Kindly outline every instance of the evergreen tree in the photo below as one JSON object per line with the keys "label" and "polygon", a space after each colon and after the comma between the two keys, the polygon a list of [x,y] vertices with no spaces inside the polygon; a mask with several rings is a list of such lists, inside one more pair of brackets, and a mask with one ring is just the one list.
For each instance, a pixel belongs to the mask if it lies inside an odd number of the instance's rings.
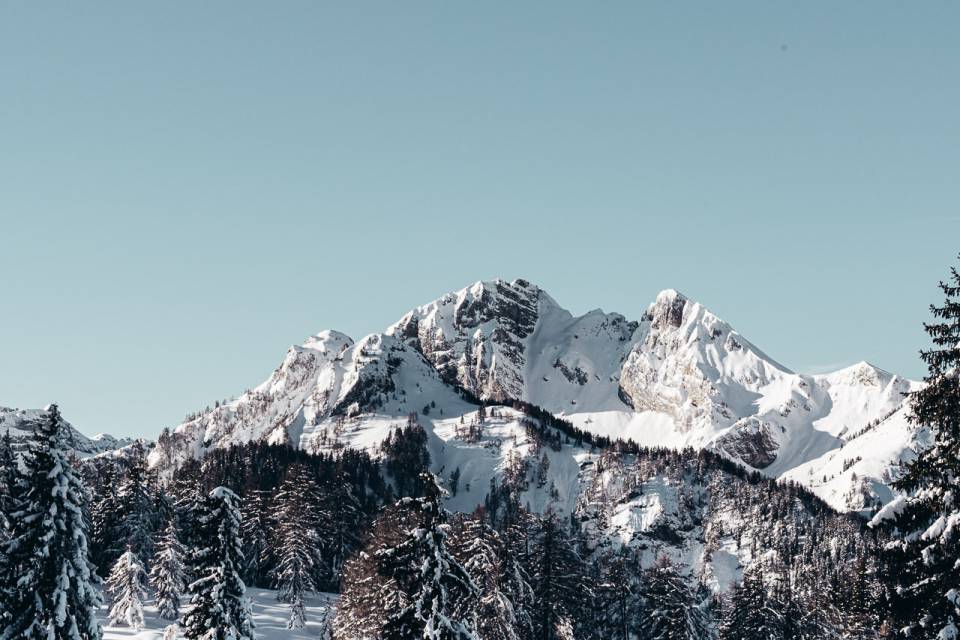
{"label": "evergreen tree", "polygon": [[106,587],[112,598],[112,604],[109,614],[110,623],[115,626],[128,626],[139,632],[144,626],[143,601],[147,595],[144,587],[145,573],[144,568],[141,562],[132,551],[128,550],[117,560],[107,580]]}
{"label": "evergreen tree", "polygon": [[141,443],[136,442],[129,449],[126,459],[126,467],[119,480],[116,499],[116,507],[122,517],[115,538],[140,558],[151,558],[154,551],[153,538],[157,521],[156,503],[147,469],[145,452]]}
{"label": "evergreen tree", "polygon": [[317,531],[318,519],[314,510],[319,501],[318,487],[311,471],[304,465],[293,465],[288,470],[287,476],[274,499],[273,520],[276,524],[275,546],[278,563],[274,571],[275,582],[278,589],[278,598],[291,604],[291,614],[287,628],[300,629],[305,625],[304,597],[317,590],[317,584],[321,566],[319,537]]}
{"label": "evergreen tree", "polygon": [[752,567],[744,571],[743,582],[733,588],[729,600],[724,607],[724,614],[720,626],[720,640],[775,640],[782,637],[780,631],[784,617],[774,601],[770,599],[757,569]]}
{"label": "evergreen tree", "polygon": [[928,427],[932,431],[933,443],[906,466],[905,473],[894,486],[910,496],[895,521],[899,544],[892,545],[890,562],[899,582],[894,601],[894,614],[911,638],[960,638],[960,566],[960,481],[960,274],[952,267],[950,280],[939,284],[946,298],[942,306],[931,306],[930,310],[936,321],[924,325],[934,347],[920,353],[928,368],[924,387],[911,396],[911,421],[919,427]]}
{"label": "evergreen tree", "polygon": [[702,610],[698,607],[691,589],[686,579],[680,575],[668,557],[662,555],[645,574],[643,593],[645,606],[645,617],[644,628],[648,640],[699,640],[708,637],[708,622]]}
{"label": "evergreen tree", "polygon": [[400,496],[419,496],[430,489],[420,484],[423,479],[429,477],[430,456],[426,446],[427,442],[427,433],[416,420],[416,414],[411,414],[405,427],[394,429],[381,444],[384,458],[383,466],[392,479]]}
{"label": "evergreen tree", "polygon": [[561,637],[560,630],[567,624],[575,625],[582,616],[583,606],[594,596],[587,582],[582,560],[577,554],[558,517],[550,511],[538,520],[534,548],[532,552],[531,582],[536,598],[533,615],[536,637],[542,640],[555,640]]}
{"label": "evergreen tree", "polygon": [[596,588],[597,604],[597,627],[595,631],[598,637],[622,640],[628,640],[635,631],[635,622],[639,617],[639,589],[635,579],[635,573],[628,569],[628,558],[625,552],[606,559],[602,564],[602,574]]}
{"label": "evergreen tree", "polygon": [[240,536],[239,498],[226,487],[218,487],[212,491],[202,503],[196,516],[197,525],[196,540],[200,546],[191,551],[197,579],[189,586],[192,608],[183,618],[184,635],[190,640],[254,640],[254,635],[251,605],[245,593],[245,586],[239,574],[243,564]]}
{"label": "evergreen tree", "polygon": [[406,532],[403,540],[397,546],[379,550],[376,556],[379,574],[389,578],[399,591],[397,602],[400,606],[391,611],[384,624],[383,636],[392,640],[410,640],[423,638],[433,640],[472,640],[476,638],[471,621],[466,618],[467,603],[478,595],[476,587],[465,570],[450,553],[446,544],[445,514],[440,501],[441,493],[434,477],[426,475],[418,481],[425,491],[423,498],[403,500],[404,507],[418,511],[420,526]]}
{"label": "evergreen tree", "polygon": [[399,545],[405,537],[405,532],[419,526],[419,515],[399,503],[390,506],[373,522],[367,543],[362,551],[345,563],[343,575],[341,596],[338,602],[333,623],[334,637],[339,638],[358,638],[369,639],[381,637],[386,617],[399,600],[397,587],[388,577],[378,573],[378,554],[383,550],[391,549]]}
{"label": "evergreen tree", "polygon": [[266,588],[272,586],[268,568],[274,564],[273,546],[270,542],[271,532],[275,523],[271,523],[269,508],[269,492],[254,489],[245,492],[241,509],[243,550],[245,562],[243,576],[246,584]]}
{"label": "evergreen tree", "polygon": [[3,536],[7,534],[11,526],[10,517],[16,506],[16,500],[15,493],[18,476],[17,456],[13,448],[12,439],[8,428],[0,439],[0,543],[4,540]]}
{"label": "evergreen tree", "polygon": [[0,630],[4,627],[6,616],[5,611],[6,605],[13,597],[14,582],[5,578],[15,578],[15,574],[8,569],[8,561],[5,550],[10,538],[13,521],[12,516],[13,512],[17,510],[19,503],[16,493],[19,489],[17,459],[8,429],[0,440]]}
{"label": "evergreen tree", "polygon": [[497,532],[484,523],[482,519],[460,517],[454,528],[450,547],[454,556],[462,565],[480,590],[479,598],[472,605],[472,616],[477,622],[477,633],[480,638],[496,638],[502,640],[517,640],[530,637],[532,628],[528,613],[524,607],[533,600],[531,587],[516,571],[516,564],[508,561],[506,548]]}
{"label": "evergreen tree", "polygon": [[161,618],[173,621],[178,619],[180,615],[181,594],[186,590],[186,571],[184,565],[185,549],[179,540],[176,526],[174,521],[171,517],[159,542],[150,573],[151,583],[156,595],[156,605]]}
{"label": "evergreen tree", "polygon": [[124,545],[121,526],[123,515],[117,494],[117,474],[115,464],[112,459],[108,458],[97,464],[97,485],[93,495],[93,502],[91,506],[91,555],[100,573],[106,575],[123,551]]}
{"label": "evergreen tree", "polygon": [[336,479],[331,487],[323,494],[318,529],[324,551],[329,588],[334,591],[338,590],[345,560],[360,546],[364,520],[363,509],[350,483],[344,480]]}
{"label": "evergreen tree", "polygon": [[6,560],[4,579],[5,618],[0,640],[99,640],[102,632],[95,614],[100,603],[99,582],[88,554],[86,525],[82,515],[86,492],[80,480],[68,463],[65,425],[56,406],[51,404],[40,418],[34,439],[23,457],[23,473],[18,475],[15,485],[21,503],[10,515],[11,523],[10,538],[3,547]]}

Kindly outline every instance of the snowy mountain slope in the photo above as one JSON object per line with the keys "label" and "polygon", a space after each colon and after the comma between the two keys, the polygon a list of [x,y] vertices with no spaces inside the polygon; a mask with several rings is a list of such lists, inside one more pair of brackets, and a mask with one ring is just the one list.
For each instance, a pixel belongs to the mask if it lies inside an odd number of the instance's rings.
{"label": "snowy mountain slope", "polygon": [[[250,441],[289,442],[296,446],[372,447],[412,411],[435,419],[460,415],[476,408],[464,399],[474,395],[491,404],[522,400],[546,409],[590,432],[653,446],[710,448],[768,475],[813,483],[810,463],[824,464],[870,423],[896,410],[916,384],[864,363],[831,374],[812,376],[795,373],[775,361],[709,310],[672,289],[661,292],[637,322],[597,310],[575,317],[539,287],[523,280],[479,282],[414,309],[381,334],[373,334],[356,343],[345,335],[328,330],[291,349],[267,381],[232,401],[195,416],[161,437],[150,463],[171,465],[215,447]],[[883,458],[874,465],[863,464],[861,473],[824,494],[837,508],[854,509],[890,497],[883,469],[917,444],[905,421],[881,448],[863,450],[864,460]],[[851,482],[866,490],[851,493]],[[435,432],[445,433],[441,419]]]}
{"label": "snowy mountain slope", "polygon": [[[12,408],[0,407],[0,435],[9,432],[15,443],[23,443],[33,437],[36,422],[42,417],[42,410],[38,409],[21,410]],[[91,438],[85,436],[68,423],[69,431],[68,439],[74,452],[80,457],[88,457],[114,451],[130,445],[135,441],[127,438],[118,439],[106,434],[99,434]]]}
{"label": "snowy mountain slope", "polygon": [[[513,486],[523,504],[536,513],[555,512],[573,517],[582,526],[583,539],[594,554],[609,553],[626,546],[636,551],[643,566],[650,566],[658,556],[669,555],[687,575],[701,578],[714,593],[723,592],[740,579],[742,569],[756,560],[754,549],[763,549],[773,539],[792,539],[784,530],[796,521],[811,527],[820,515],[788,496],[782,500],[798,513],[782,520],[765,512],[770,494],[766,486],[719,469],[708,460],[699,460],[695,454],[653,451],[635,455],[577,445],[548,428],[542,432],[528,426],[538,422],[509,407],[494,405],[485,408],[486,418],[473,408],[462,414],[418,418],[426,432],[432,470],[447,489],[446,508],[456,512],[472,512],[479,506],[492,507],[486,502],[493,486]],[[379,443],[400,423],[385,416],[360,414],[341,423],[339,439],[332,434],[307,446],[318,451],[335,451],[338,441],[379,456]]]}
{"label": "snowy mountain slope", "polygon": [[925,430],[918,432],[907,422],[907,408],[901,407],[893,412],[855,433],[845,440],[842,448],[832,450],[819,457],[798,465],[782,475],[783,479],[795,481],[805,486],[836,509],[868,513],[880,504],[886,504],[896,497],[889,484],[900,476],[900,463],[912,460],[917,449],[929,446],[929,433]]}
{"label": "snowy mountain slope", "polygon": [[429,407],[430,403],[454,406],[465,405],[455,389],[443,383],[434,369],[415,351],[396,338],[385,334],[373,334],[356,343],[344,334],[327,331],[311,337],[303,345],[291,347],[280,365],[265,382],[235,399],[193,417],[170,432],[163,433],[150,457],[151,465],[176,466],[180,461],[201,456],[207,449],[254,441],[290,444],[297,447],[320,436],[328,429],[333,430],[346,418],[363,413],[396,417]]}
{"label": "snowy mountain slope", "polygon": [[632,337],[637,325],[618,314],[607,314],[597,309],[577,318],[560,307],[546,292],[524,280],[480,282],[415,309],[389,328],[387,333],[401,337],[425,356],[447,381],[455,381],[479,397],[496,402],[518,398],[556,412],[569,411],[579,406],[594,408],[624,408],[618,397],[618,378],[621,363],[632,343]]}
{"label": "snowy mountain slope", "polygon": [[[832,374],[813,376],[793,373],[770,358],[709,311],[671,289],[660,294],[643,318],[621,374],[621,389],[635,410],[570,413],[564,416],[582,428],[614,437],[629,438],[646,445],[710,447],[773,477],[782,477],[799,466],[845,447],[845,439],[903,404],[904,394],[916,388],[916,384],[863,362]],[[865,459],[882,458],[874,467],[867,468],[854,480],[868,495],[845,488],[839,495],[849,496],[849,502],[832,492],[831,504],[842,509],[861,509],[865,501],[888,500],[890,493],[881,489],[889,480],[872,472],[902,457],[914,443],[913,433],[904,422],[888,448],[864,453]],[[791,477],[804,483],[810,479],[793,473]]]}

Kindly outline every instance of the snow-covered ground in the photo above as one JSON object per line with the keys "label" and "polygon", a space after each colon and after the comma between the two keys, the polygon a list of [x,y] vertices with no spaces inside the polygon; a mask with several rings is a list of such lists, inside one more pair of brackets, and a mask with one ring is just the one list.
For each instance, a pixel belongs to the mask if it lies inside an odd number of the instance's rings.
{"label": "snow-covered ground", "polygon": [[[329,614],[332,620],[332,606],[337,599],[337,594],[319,594],[306,600],[307,627],[297,630],[289,630],[286,625],[289,618],[289,606],[277,601],[275,591],[259,589],[248,589],[248,596],[252,598],[257,637],[266,640],[276,639],[289,640],[319,640],[323,626],[323,622]],[[107,626],[106,614],[107,607],[102,608],[102,618],[105,640],[162,640],[165,628],[172,623],[158,618],[156,609],[150,604],[145,607],[145,620],[146,628],[138,632],[126,627]]]}

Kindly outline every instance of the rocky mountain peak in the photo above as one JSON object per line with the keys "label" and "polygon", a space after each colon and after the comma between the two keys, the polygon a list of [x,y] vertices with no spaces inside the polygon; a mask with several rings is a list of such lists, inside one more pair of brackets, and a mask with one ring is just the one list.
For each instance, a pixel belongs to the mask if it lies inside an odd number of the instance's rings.
{"label": "rocky mountain peak", "polygon": [[650,305],[645,318],[650,321],[653,326],[662,329],[673,327],[677,328],[681,326],[685,310],[689,301],[687,297],[673,289],[667,289],[660,292],[657,296],[654,303]]}

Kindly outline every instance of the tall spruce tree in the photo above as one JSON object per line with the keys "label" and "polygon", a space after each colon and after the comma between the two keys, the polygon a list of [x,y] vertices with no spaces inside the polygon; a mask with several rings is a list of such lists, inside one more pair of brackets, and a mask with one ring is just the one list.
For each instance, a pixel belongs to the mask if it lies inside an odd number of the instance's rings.
{"label": "tall spruce tree", "polygon": [[645,614],[644,626],[646,637],[652,640],[700,640],[709,636],[709,625],[706,617],[695,601],[694,594],[687,581],[676,569],[667,556],[661,556],[645,574],[643,591]]}
{"label": "tall spruce tree", "polygon": [[269,492],[257,489],[248,489],[244,494],[243,503],[241,508],[243,549],[245,562],[243,574],[245,582],[249,585],[265,588],[272,586],[268,568],[276,561],[273,555],[274,549],[270,539],[274,524],[271,520],[269,508]]}
{"label": "tall spruce tree", "polygon": [[254,640],[254,626],[251,607],[244,584],[239,573],[244,563],[241,548],[239,498],[226,487],[218,487],[212,491],[202,503],[196,515],[197,526],[194,542],[200,546],[191,551],[197,579],[189,586],[192,608],[184,616],[182,625],[185,637],[191,640]]}
{"label": "tall spruce tree", "polygon": [[583,610],[592,599],[593,595],[583,563],[557,515],[549,511],[538,520],[530,562],[531,585],[536,596],[533,613],[536,637],[541,640],[558,640],[564,635],[560,632],[568,625],[576,626],[578,621],[585,617]]}
{"label": "tall spruce tree", "polygon": [[724,607],[719,636],[721,640],[772,640],[782,637],[783,615],[776,603],[770,598],[757,568],[752,566],[744,571],[742,583],[734,587],[727,602]]}
{"label": "tall spruce tree", "polygon": [[154,534],[158,519],[157,505],[151,484],[150,475],[147,469],[145,452],[141,442],[136,442],[130,448],[126,458],[126,466],[119,479],[116,501],[120,516],[119,530],[115,535],[116,540],[132,551],[137,557],[150,559],[154,551]]}
{"label": "tall spruce tree", "polygon": [[304,597],[317,590],[322,564],[320,550],[320,539],[317,530],[319,520],[316,513],[316,508],[319,502],[319,490],[313,473],[306,465],[295,464],[289,468],[286,476],[274,499],[273,520],[276,524],[274,539],[275,551],[278,563],[273,572],[278,592],[278,598],[290,604],[291,613],[287,628],[296,629],[304,628],[305,623]]}
{"label": "tall spruce tree", "polygon": [[91,507],[91,556],[101,575],[107,575],[125,547],[122,537],[121,524],[123,520],[123,512],[120,507],[117,492],[117,467],[112,459],[107,458],[97,465],[98,471],[98,481]]}
{"label": "tall spruce tree", "polygon": [[170,518],[157,546],[157,551],[152,564],[150,575],[151,581],[156,597],[156,606],[160,617],[167,620],[178,620],[180,613],[181,595],[186,588],[186,570],[184,564],[185,549],[179,540],[175,519]]}
{"label": "tall spruce tree", "polygon": [[441,503],[441,493],[434,477],[424,474],[417,482],[425,490],[422,498],[406,498],[401,501],[407,508],[415,510],[419,516],[420,526],[408,531],[401,543],[394,547],[382,549],[377,552],[378,573],[389,578],[399,591],[396,600],[398,605],[387,618],[383,630],[383,637],[393,640],[476,640],[472,619],[468,619],[468,603],[478,596],[478,590],[464,568],[460,565],[448,550],[446,540],[448,526],[445,522],[446,515]]}
{"label": "tall spruce tree", "polygon": [[8,429],[4,434],[0,439],[0,629],[4,628],[6,619],[5,608],[12,598],[15,574],[8,570],[8,560],[5,549],[10,539],[12,524],[12,515],[19,503],[17,498],[18,484],[18,474],[17,459]]}
{"label": "tall spruce tree", "polygon": [[506,548],[498,533],[479,517],[467,518],[462,516],[455,522],[450,547],[455,558],[461,563],[480,590],[479,596],[472,604],[472,616],[477,622],[477,633],[480,638],[496,638],[500,640],[520,640],[532,636],[532,625],[529,614],[525,608],[533,600],[532,589],[517,570],[517,565],[509,561]]}
{"label": "tall spruce tree", "polygon": [[344,564],[346,560],[360,545],[364,515],[359,501],[349,482],[336,478],[332,484],[322,495],[322,504],[319,514],[320,522],[318,528],[324,550],[324,556],[326,563],[326,572],[330,589],[335,591],[339,589]]}
{"label": "tall spruce tree", "polygon": [[894,598],[895,616],[910,638],[960,638],[960,540],[960,273],[952,267],[949,281],[938,284],[946,298],[941,306],[931,305],[930,310],[936,321],[923,325],[934,346],[920,353],[928,368],[924,387],[911,395],[911,421],[919,427],[927,427],[932,431],[933,443],[906,466],[905,473],[894,486],[908,495],[905,506],[896,517],[895,524],[899,542],[891,545],[890,556],[899,585]]}
{"label": "tall spruce tree", "polygon": [[11,525],[10,516],[14,510],[16,503],[16,498],[15,494],[18,475],[17,457],[13,447],[9,430],[8,428],[0,438],[0,541],[4,540],[3,536],[8,533]]}
{"label": "tall spruce tree", "polygon": [[143,629],[144,621],[143,602],[147,595],[144,585],[146,576],[143,564],[135,554],[128,549],[116,562],[107,580],[106,587],[111,596],[112,604],[109,613],[110,624],[117,626],[127,626],[137,631]]}
{"label": "tall spruce tree", "polygon": [[621,640],[628,640],[636,631],[637,622],[640,617],[640,589],[637,583],[637,571],[631,571],[629,552],[625,549],[609,557],[602,558],[600,578],[596,586],[596,632],[599,637]]}
{"label": "tall spruce tree", "polygon": [[55,404],[45,410],[36,427],[35,437],[23,457],[23,472],[18,474],[16,485],[20,503],[11,514],[10,538],[4,546],[4,554],[7,558],[3,582],[6,586],[4,613],[6,617],[0,636],[1,640],[100,640],[102,632],[96,614],[101,601],[98,578],[90,561],[87,545],[87,527],[82,515],[86,490],[68,462],[66,427]]}

